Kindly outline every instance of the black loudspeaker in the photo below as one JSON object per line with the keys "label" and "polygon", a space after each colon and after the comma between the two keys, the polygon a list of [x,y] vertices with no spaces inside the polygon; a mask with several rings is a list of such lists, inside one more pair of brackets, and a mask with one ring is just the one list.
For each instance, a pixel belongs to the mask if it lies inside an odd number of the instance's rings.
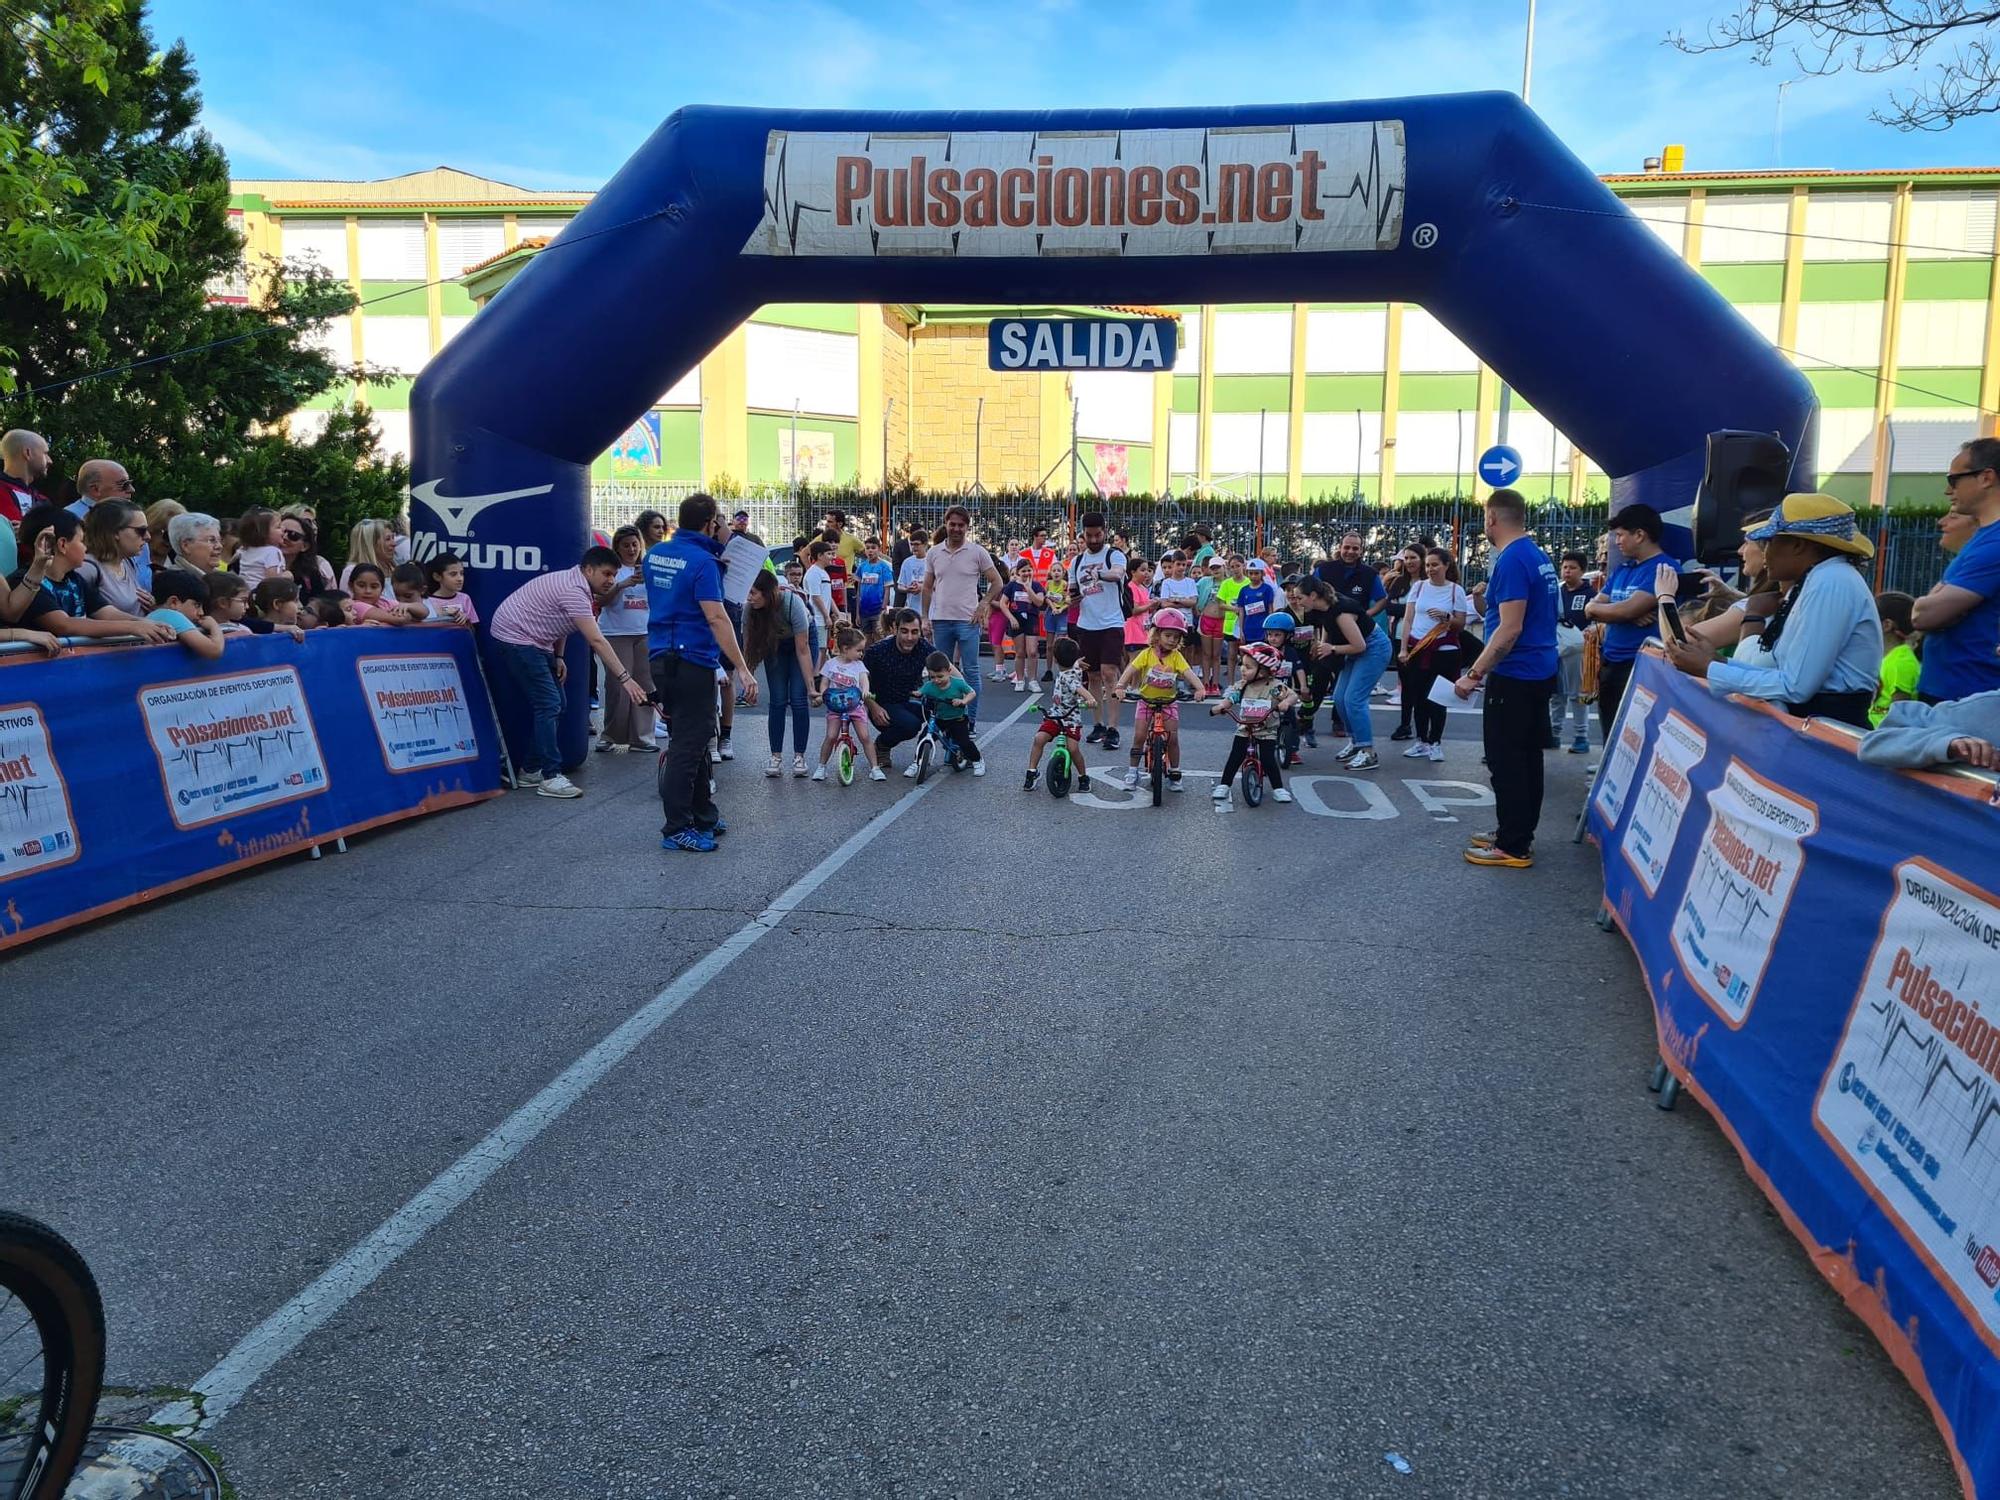
{"label": "black loudspeaker", "polygon": [[1709,566],[1735,562],[1746,518],[1775,509],[1785,496],[1791,464],[1791,450],[1772,433],[1723,430],[1708,434],[1706,467],[1697,496],[1692,530],[1697,561]]}

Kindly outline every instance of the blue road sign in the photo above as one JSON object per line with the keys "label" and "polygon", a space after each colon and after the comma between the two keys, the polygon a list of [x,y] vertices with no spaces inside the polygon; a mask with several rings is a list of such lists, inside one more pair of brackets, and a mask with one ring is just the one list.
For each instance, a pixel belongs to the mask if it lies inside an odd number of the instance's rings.
{"label": "blue road sign", "polygon": [[1477,471],[1479,478],[1488,485],[1496,488],[1509,486],[1521,473],[1524,466],[1519,452],[1510,446],[1496,445],[1484,451],[1478,460]]}

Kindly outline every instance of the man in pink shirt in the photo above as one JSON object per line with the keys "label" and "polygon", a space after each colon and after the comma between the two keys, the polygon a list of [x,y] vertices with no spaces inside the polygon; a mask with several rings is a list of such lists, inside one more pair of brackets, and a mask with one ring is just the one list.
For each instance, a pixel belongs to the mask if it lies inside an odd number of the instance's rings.
{"label": "man in pink shirt", "polygon": [[[968,539],[969,511],[955,504],[944,513],[945,541],[932,547],[926,558],[926,571],[920,595],[920,613],[937,650],[951,658],[956,648],[959,670],[973,692],[967,715],[970,725],[976,727],[979,702],[979,640],[1000,585],[999,575],[986,548]],[[978,586],[982,577],[988,584],[987,596],[981,600]]]}
{"label": "man in pink shirt", "polygon": [[539,575],[510,595],[494,613],[489,631],[494,645],[523,691],[533,713],[532,747],[517,775],[518,785],[534,787],[541,796],[572,799],[583,792],[563,774],[557,742],[566,670],[561,651],[572,630],[581,633],[604,665],[615,690],[623,691],[635,705],[646,702],[646,691],[623,665],[595,622],[594,597],[606,591],[618,570],[618,558],[609,548],[594,545],[585,552],[578,567]]}

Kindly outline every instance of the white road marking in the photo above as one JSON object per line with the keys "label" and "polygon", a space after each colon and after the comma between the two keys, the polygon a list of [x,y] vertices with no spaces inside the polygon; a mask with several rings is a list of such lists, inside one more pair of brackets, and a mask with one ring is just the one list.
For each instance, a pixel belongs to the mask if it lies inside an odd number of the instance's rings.
{"label": "white road marking", "polygon": [[[190,1402],[174,1402],[153,1413],[151,1423],[184,1432],[212,1426],[248,1393],[258,1380],[343,1308],[521,1152],[676,1013],[942,781],[927,779],[878,813],[716,949],[693,965],[437,1176],[315,1280],[255,1328],[192,1386],[203,1397],[199,1410]],[[982,750],[1036,704],[1029,699],[979,737]]]}

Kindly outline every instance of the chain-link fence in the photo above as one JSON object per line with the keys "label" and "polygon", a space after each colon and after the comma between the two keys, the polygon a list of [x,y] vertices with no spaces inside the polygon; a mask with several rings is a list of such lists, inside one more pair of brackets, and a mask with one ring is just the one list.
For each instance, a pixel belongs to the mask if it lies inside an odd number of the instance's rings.
{"label": "chain-link fence", "polygon": [[[829,509],[840,509],[856,534],[893,536],[917,525],[935,533],[949,507],[963,504],[972,515],[972,537],[999,553],[1017,551],[1041,525],[1059,548],[1075,538],[1083,515],[1096,510],[1136,554],[1150,558],[1180,546],[1199,528],[1220,550],[1250,553],[1271,547],[1283,572],[1303,571],[1312,562],[1333,552],[1347,532],[1359,532],[1367,560],[1383,564],[1406,544],[1442,545],[1455,554],[1466,583],[1484,579],[1487,553],[1480,506],[1465,498],[1428,497],[1397,505],[1331,500],[1265,503],[1228,497],[1067,499],[1022,490],[976,495],[901,492],[889,494],[802,490],[720,498],[724,511],[748,510],[753,532],[778,549],[815,534]],[[1883,550],[1871,573],[1884,587],[1921,595],[1943,571],[1935,515],[1916,512],[1861,515],[1861,525]],[[1574,549],[1595,560],[1606,528],[1606,505],[1531,504],[1529,528],[1551,555]],[[648,508],[663,511],[671,521],[678,502],[698,487],[694,484],[609,481],[595,485],[592,502],[593,525],[607,534]]]}

